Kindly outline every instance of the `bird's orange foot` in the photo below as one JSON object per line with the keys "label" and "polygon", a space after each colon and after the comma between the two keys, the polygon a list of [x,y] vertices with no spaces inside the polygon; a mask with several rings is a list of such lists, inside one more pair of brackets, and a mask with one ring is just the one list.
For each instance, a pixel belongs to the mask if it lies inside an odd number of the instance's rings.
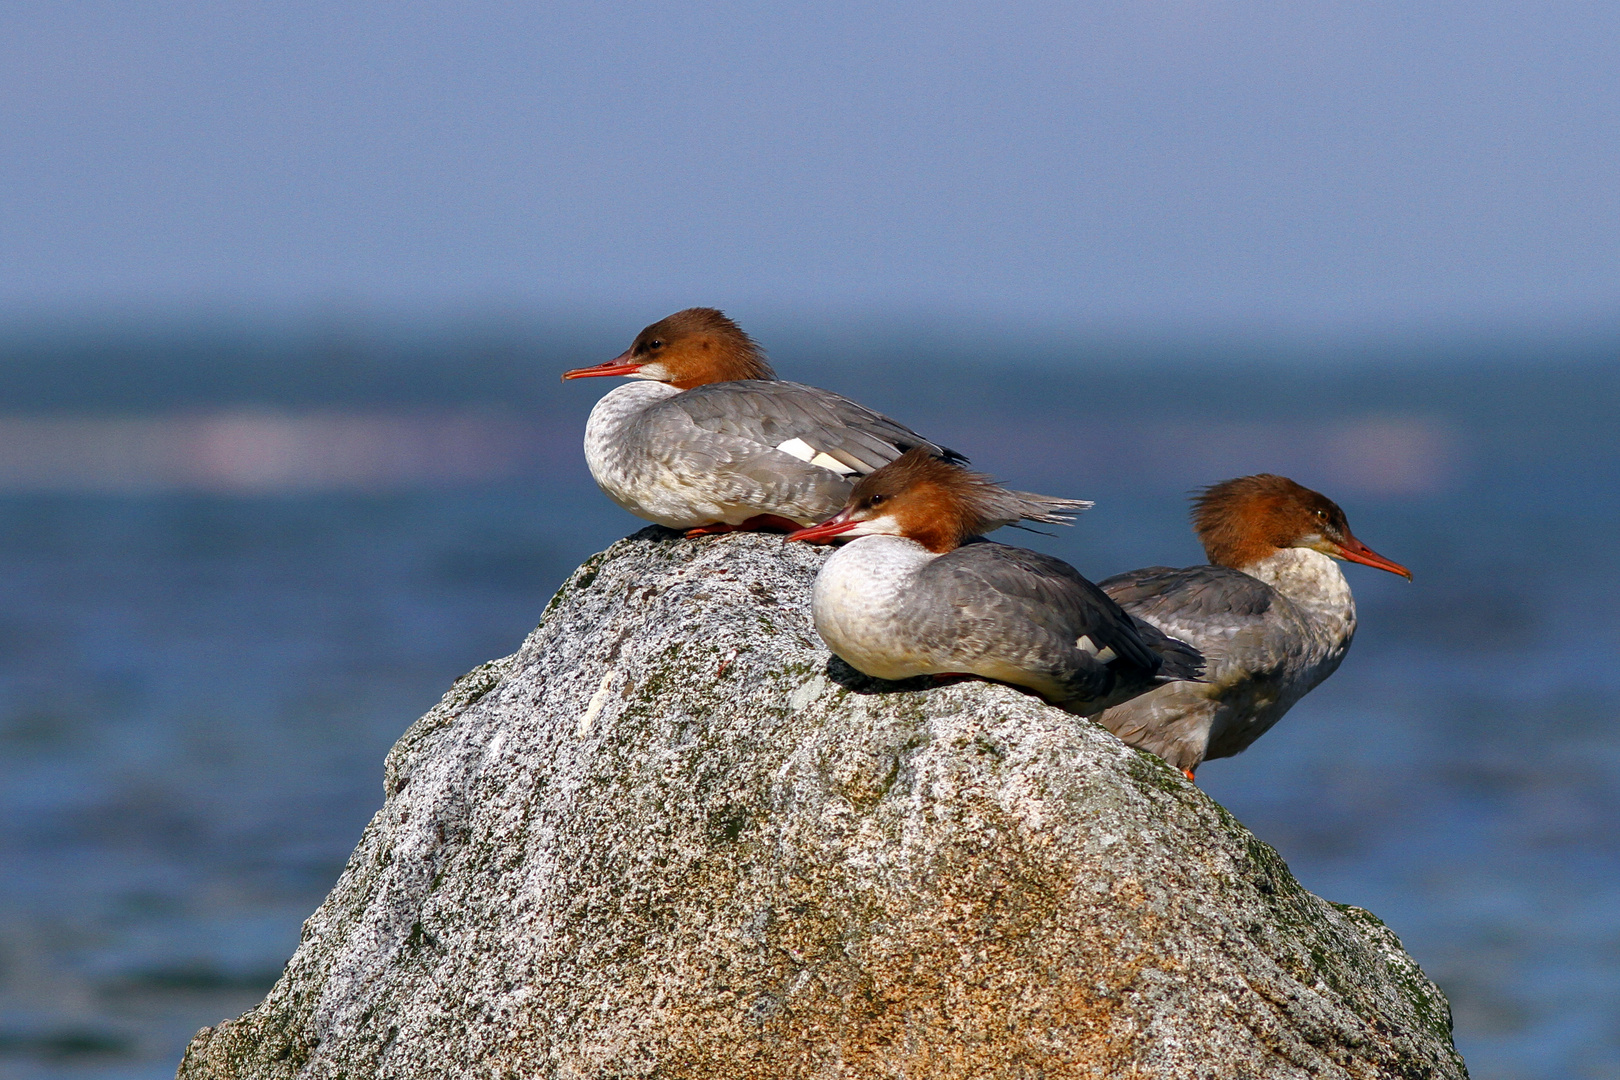
{"label": "bird's orange foot", "polygon": [[1189,769],[1183,769],[1181,770],[1188,780],[1196,784],[1195,776],[1193,770]]}
{"label": "bird's orange foot", "polygon": [[800,524],[780,516],[769,514],[762,514],[750,518],[739,524],[715,523],[687,530],[685,534],[687,538],[747,531],[760,532],[777,532],[788,533],[796,531],[801,528]]}

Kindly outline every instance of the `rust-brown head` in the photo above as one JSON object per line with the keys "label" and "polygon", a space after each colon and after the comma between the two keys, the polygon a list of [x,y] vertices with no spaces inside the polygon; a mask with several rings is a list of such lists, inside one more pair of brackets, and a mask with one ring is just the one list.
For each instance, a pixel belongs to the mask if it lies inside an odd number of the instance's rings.
{"label": "rust-brown head", "polygon": [[735,322],[715,308],[690,308],[675,313],[643,329],[627,351],[614,359],[595,366],[569,370],[562,375],[563,380],[602,376],[619,376],[664,382],[683,390],[715,382],[776,378],[761,349]]}
{"label": "rust-brown head", "polygon": [[959,547],[967,539],[1023,519],[1068,525],[1075,512],[1088,508],[1092,503],[1009,490],[983,475],[944,461],[918,446],[857,482],[844,509],[826,522],[790,534],[787,539],[824,542],[881,534],[906,536],[939,555]]}
{"label": "rust-brown head", "polygon": [[1340,508],[1328,498],[1283,476],[1260,474],[1232,479],[1210,486],[1195,497],[1192,518],[1196,532],[1212,564],[1242,569],[1287,548],[1308,548],[1338,559],[1358,562],[1411,579],[1408,569],[1379,555],[1354,537]]}

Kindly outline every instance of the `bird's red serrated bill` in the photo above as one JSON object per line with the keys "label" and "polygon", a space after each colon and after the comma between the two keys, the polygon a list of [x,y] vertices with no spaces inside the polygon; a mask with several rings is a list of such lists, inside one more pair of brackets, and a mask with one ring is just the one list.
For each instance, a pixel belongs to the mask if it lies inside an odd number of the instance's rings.
{"label": "bird's red serrated bill", "polygon": [[841,514],[825,522],[790,533],[785,539],[793,541],[821,542],[852,530],[856,525],[856,521],[845,519]]}
{"label": "bird's red serrated bill", "polygon": [[1346,537],[1345,541],[1339,545],[1339,551],[1343,558],[1402,576],[1411,581],[1412,574],[1407,568],[1380,555],[1353,537]]}
{"label": "bird's red serrated bill", "polygon": [[642,364],[629,362],[630,353],[626,352],[618,357],[598,365],[565,371],[561,376],[562,380],[590,377],[633,375],[641,369]]}

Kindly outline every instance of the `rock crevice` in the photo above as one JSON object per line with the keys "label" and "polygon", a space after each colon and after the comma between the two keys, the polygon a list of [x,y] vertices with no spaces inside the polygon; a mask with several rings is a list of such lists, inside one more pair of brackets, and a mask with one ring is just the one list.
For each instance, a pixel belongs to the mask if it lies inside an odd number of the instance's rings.
{"label": "rock crevice", "polygon": [[941,688],[871,682],[828,656],[809,625],[808,584],[826,552],[750,534],[688,541],[652,527],[586,562],[563,587],[518,653],[472,671],[402,737],[386,761],[385,800],[270,996],[247,1015],[197,1034],[179,1071],[182,1078],[400,1077],[667,1078],[1463,1077],[1444,998],[1376,917],[1306,893],[1275,853],[1159,759],[1127,747],[1099,727],[1006,687],[974,682]]}

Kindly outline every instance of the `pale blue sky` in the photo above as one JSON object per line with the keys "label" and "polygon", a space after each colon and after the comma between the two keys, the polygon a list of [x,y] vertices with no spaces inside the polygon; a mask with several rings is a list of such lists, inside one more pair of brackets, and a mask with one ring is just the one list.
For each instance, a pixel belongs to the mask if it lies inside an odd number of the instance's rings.
{"label": "pale blue sky", "polygon": [[692,302],[783,313],[848,310],[1125,326],[1462,326],[1606,320],[1620,299],[1620,7],[1604,4],[1127,0],[1115,3],[530,3],[9,1],[0,15],[0,311],[13,314],[120,306],[453,310],[509,305],[653,316]]}

